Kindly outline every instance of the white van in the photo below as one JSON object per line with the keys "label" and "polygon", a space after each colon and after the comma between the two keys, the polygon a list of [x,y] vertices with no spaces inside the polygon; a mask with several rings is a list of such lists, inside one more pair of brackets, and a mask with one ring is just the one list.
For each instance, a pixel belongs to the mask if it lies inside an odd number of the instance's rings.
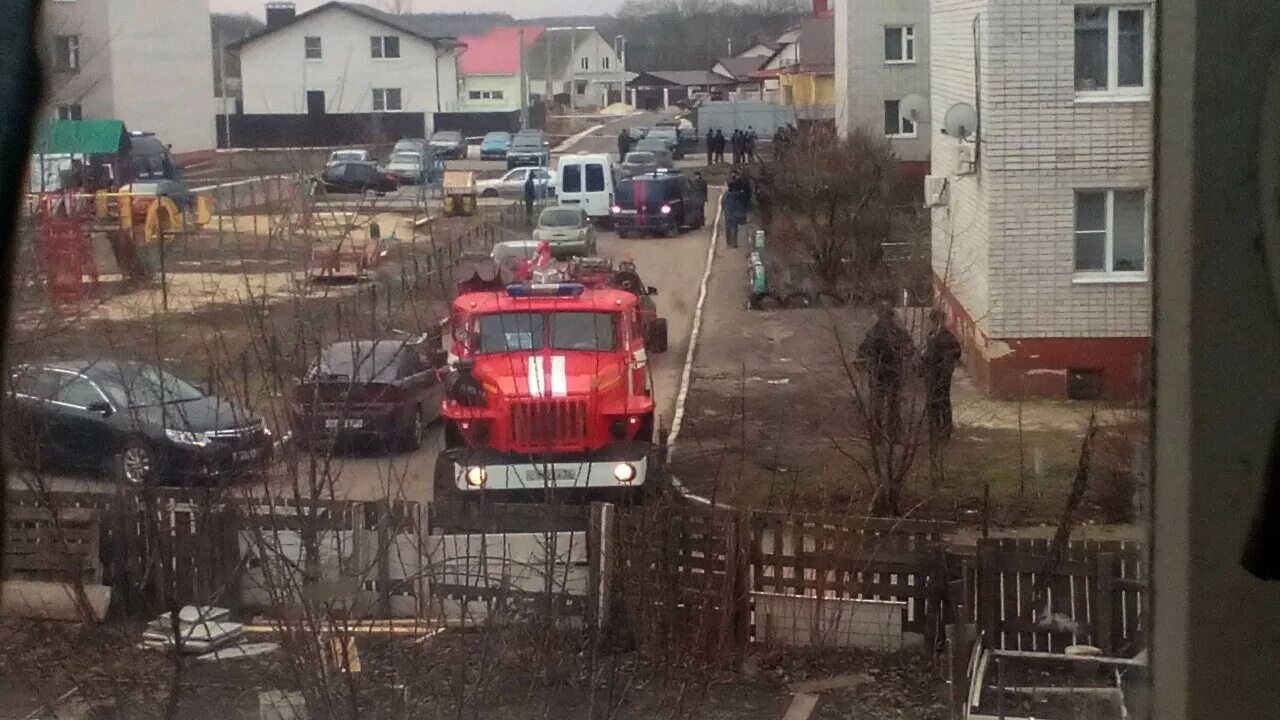
{"label": "white van", "polygon": [[562,156],[559,161],[556,182],[558,204],[581,207],[593,221],[608,220],[614,195],[613,158],[608,154],[582,154]]}

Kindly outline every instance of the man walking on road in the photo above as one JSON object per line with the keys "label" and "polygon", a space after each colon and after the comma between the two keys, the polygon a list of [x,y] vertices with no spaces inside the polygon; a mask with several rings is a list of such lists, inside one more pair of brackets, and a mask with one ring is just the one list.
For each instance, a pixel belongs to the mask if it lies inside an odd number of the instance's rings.
{"label": "man walking on road", "polygon": [[877,320],[858,348],[858,361],[867,364],[871,400],[870,433],[873,442],[878,443],[886,439],[891,443],[898,442],[900,426],[901,396],[906,377],[906,366],[909,359],[914,353],[914,347],[910,335],[898,322],[892,304],[882,301],[877,309]]}
{"label": "man walking on road", "polygon": [[705,203],[708,197],[708,184],[700,172],[695,172],[694,177],[691,181],[691,185],[695,192],[701,203]]}
{"label": "man walking on road", "polygon": [[733,170],[725,192],[722,197],[722,210],[725,223],[726,243],[729,248],[738,248],[738,232],[740,224],[745,222],[749,206],[749,186],[738,170]]}
{"label": "man walking on road", "polygon": [[629,130],[625,129],[620,131],[617,142],[620,161],[625,160],[626,156],[629,152],[631,147],[631,139]]}
{"label": "man walking on road", "polygon": [[948,443],[953,430],[951,387],[953,373],[961,355],[961,346],[954,334],[948,329],[944,312],[938,308],[930,314],[931,330],[922,359],[921,373],[924,377],[931,443],[936,445]]}
{"label": "man walking on road", "polygon": [[536,192],[536,186],[534,178],[534,172],[530,171],[527,176],[523,189],[523,194],[527,220],[531,223],[533,222],[533,214]]}
{"label": "man walking on road", "polygon": [[757,137],[756,131],[754,130],[753,126],[749,126],[745,134],[743,139],[744,157],[746,162],[755,162],[757,159],[755,152]]}
{"label": "man walking on road", "polygon": [[706,164],[709,166],[714,163],[715,151],[715,135],[712,129],[708,129],[706,135]]}
{"label": "man walking on road", "polygon": [[721,129],[717,129],[715,139],[715,155],[714,159],[716,163],[723,164],[725,160],[724,158],[727,141]]}

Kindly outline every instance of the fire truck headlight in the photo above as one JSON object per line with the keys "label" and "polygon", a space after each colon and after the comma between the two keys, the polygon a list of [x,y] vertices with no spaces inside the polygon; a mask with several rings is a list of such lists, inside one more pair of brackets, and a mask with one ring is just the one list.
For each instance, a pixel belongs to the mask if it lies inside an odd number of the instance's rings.
{"label": "fire truck headlight", "polygon": [[622,483],[629,483],[636,479],[636,469],[631,464],[625,463],[618,463],[614,469],[614,476],[616,480]]}
{"label": "fire truck headlight", "polygon": [[465,478],[468,485],[474,487],[483,487],[487,481],[487,470],[482,466],[473,466],[467,468],[465,472]]}

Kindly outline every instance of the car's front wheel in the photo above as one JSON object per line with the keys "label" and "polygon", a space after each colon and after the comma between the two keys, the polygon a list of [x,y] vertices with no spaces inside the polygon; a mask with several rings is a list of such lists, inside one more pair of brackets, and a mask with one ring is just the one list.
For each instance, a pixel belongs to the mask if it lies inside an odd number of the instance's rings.
{"label": "car's front wheel", "polygon": [[399,445],[401,450],[408,452],[416,451],[420,448],[425,437],[427,424],[422,406],[415,407],[402,432]]}
{"label": "car's front wheel", "polygon": [[129,486],[142,487],[152,483],[157,476],[159,468],[159,458],[154,446],[150,441],[142,437],[131,437],[120,450],[116,457],[116,473],[119,480]]}
{"label": "car's front wheel", "polygon": [[492,188],[486,188],[482,193],[482,197],[490,198],[497,197],[499,194],[497,190]]}

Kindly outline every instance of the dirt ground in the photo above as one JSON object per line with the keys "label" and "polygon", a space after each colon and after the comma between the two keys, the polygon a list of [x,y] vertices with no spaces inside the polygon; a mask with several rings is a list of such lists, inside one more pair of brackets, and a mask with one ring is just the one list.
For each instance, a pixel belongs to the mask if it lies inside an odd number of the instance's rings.
{"label": "dirt ground", "polygon": [[[863,468],[871,461],[853,437],[865,431],[865,419],[854,412],[856,393],[867,393],[861,371],[852,365],[857,346],[874,319],[869,309],[860,307],[747,310],[746,249],[730,250],[722,246],[717,251],[682,431],[675,452],[675,473],[691,491],[720,502],[755,508],[867,512],[874,488]],[[955,520],[970,526],[980,522],[984,484],[990,483],[992,526],[1035,526],[1056,521],[1074,473],[1088,417],[1096,408],[1100,423],[1141,437],[1145,432],[1145,419],[1130,408],[1061,401],[1000,402],[983,396],[960,368],[954,381],[955,435],[943,454],[939,472],[931,472],[922,431],[906,490],[905,508],[915,517]],[[923,417],[918,380],[905,394],[903,422]],[[1085,521],[1102,522],[1109,516],[1088,500]]]}
{"label": "dirt ground", "polygon": [[[549,717],[571,720],[652,720],[659,719],[758,720],[783,717],[797,682],[843,676],[853,678],[846,687],[823,692],[812,717],[818,720],[911,718],[915,720],[939,720],[947,716],[941,687],[925,659],[911,654],[888,655],[859,652],[757,650],[738,668],[713,668],[682,660],[642,657],[625,648],[591,645],[583,634],[571,630],[548,632],[545,627],[517,626],[468,632],[451,631],[420,642],[415,637],[360,637],[356,639],[359,673],[333,675],[327,685],[339,699],[349,698],[352,684],[361,700],[362,717],[538,720]],[[87,706],[129,708],[128,717],[160,717],[173,688],[174,666],[165,654],[136,647],[141,625],[119,625],[81,631],[65,624],[0,622],[0,647],[7,660],[0,668],[0,689],[6,698],[0,720],[18,720],[52,702],[60,711],[56,717],[79,720],[106,716],[92,713]],[[262,656],[212,662],[186,661],[177,682],[176,720],[257,720],[259,691],[322,686],[294,669],[306,651],[287,646]],[[253,642],[274,642],[277,636],[253,636]]]}

